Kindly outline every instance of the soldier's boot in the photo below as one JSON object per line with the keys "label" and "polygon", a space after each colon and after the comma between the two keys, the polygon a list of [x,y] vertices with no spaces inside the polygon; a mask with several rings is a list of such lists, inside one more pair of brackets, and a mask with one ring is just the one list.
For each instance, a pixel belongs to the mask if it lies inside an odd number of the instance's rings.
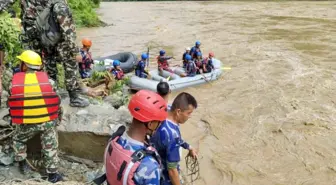
{"label": "soldier's boot", "polygon": [[48,181],[52,183],[56,183],[60,181],[63,181],[63,176],[60,174],[56,172],[57,173],[49,173],[48,176]]}
{"label": "soldier's boot", "polygon": [[69,91],[70,102],[70,106],[73,107],[87,107],[89,105],[89,101],[87,99],[80,97],[79,96],[77,92],[75,91]]}
{"label": "soldier's boot", "polygon": [[27,160],[22,160],[24,161],[20,161],[19,164],[19,169],[22,174],[26,175],[32,171],[31,167],[30,167],[26,161]]}

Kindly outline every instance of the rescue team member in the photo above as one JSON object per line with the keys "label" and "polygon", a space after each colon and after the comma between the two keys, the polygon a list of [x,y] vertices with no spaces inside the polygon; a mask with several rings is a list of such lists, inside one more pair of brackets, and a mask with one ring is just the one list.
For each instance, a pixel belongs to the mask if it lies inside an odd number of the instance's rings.
{"label": "rescue team member", "polygon": [[203,65],[202,69],[203,67],[203,72],[206,73],[208,73],[214,70],[215,68],[213,64],[212,58],[214,57],[214,53],[212,52],[210,52],[209,55],[209,57],[207,57],[203,60],[202,65]]}
{"label": "rescue team member", "polygon": [[183,68],[186,68],[186,66],[188,62],[185,58],[185,56],[190,54],[190,48],[188,47],[184,50],[186,50],[182,57],[183,64]]}
{"label": "rescue team member", "polygon": [[[169,85],[167,82],[160,81],[157,86],[157,92],[168,104],[169,99],[169,95],[171,92]],[[171,105],[167,104],[167,110],[169,111],[171,107]]]}
{"label": "rescue team member", "polygon": [[48,77],[47,73],[38,71],[42,68],[42,61],[40,56],[36,53],[30,50],[26,50],[21,55],[17,57],[21,62],[21,72],[14,74],[10,88],[10,95],[8,99],[8,103],[12,124],[17,126],[17,131],[13,138],[13,143],[12,143],[15,155],[15,161],[19,162],[20,171],[25,174],[29,172],[30,168],[26,161],[27,153],[26,154],[27,147],[26,142],[37,134],[41,134],[42,153],[47,174],[48,174],[48,181],[55,183],[63,179],[61,175],[57,172],[58,163],[59,161],[57,153],[58,147],[58,143],[56,127],[57,122],[60,121],[61,110],[60,103],[60,99],[52,85],[51,81]]}
{"label": "rescue team member", "polygon": [[190,55],[186,55],[186,60],[188,61],[186,69],[186,72],[185,76],[192,77],[196,75],[197,69],[196,65],[195,64],[193,60],[192,62],[192,57]]}
{"label": "rescue team member", "polygon": [[190,51],[190,55],[191,55],[193,59],[197,57],[196,54],[197,52],[201,52],[201,51],[200,47],[201,43],[200,41],[196,41],[195,46],[192,47]]}
{"label": "rescue team member", "polygon": [[166,56],[165,57],[165,52],[166,54],[165,50],[160,50],[159,54],[161,54],[157,57],[158,61],[158,65],[159,71],[166,70],[164,71],[168,71],[172,73],[173,73],[173,70],[169,68],[169,65],[168,60],[172,59],[174,57]]}
{"label": "rescue team member", "polygon": [[194,60],[194,62],[196,66],[197,70],[196,73],[198,74],[202,74],[203,67],[202,62],[203,62],[202,58],[202,54],[201,52],[197,52],[196,55],[197,56]]}
{"label": "rescue team member", "polygon": [[111,71],[115,77],[115,79],[120,80],[122,80],[124,76],[124,73],[120,66],[120,61],[118,60],[114,60],[113,63],[113,69],[112,67]]}
{"label": "rescue team member", "polygon": [[171,109],[168,113],[168,117],[159,127],[151,139],[160,156],[162,160],[163,170],[162,172],[161,185],[181,185],[180,172],[180,167],[179,163],[181,159],[180,152],[180,147],[189,150],[189,155],[196,159],[197,156],[196,151],[187,143],[183,141],[180,130],[179,126],[187,121],[190,117],[192,113],[197,107],[197,102],[195,98],[191,95],[185,92],[181,92],[174,100]]}
{"label": "rescue team member", "polygon": [[66,90],[68,91],[70,100],[70,106],[75,107],[87,107],[91,103],[85,98],[79,96],[80,83],[77,78],[78,68],[78,62],[81,62],[79,50],[76,44],[76,27],[72,13],[67,0],[21,0],[21,17],[23,29],[24,31],[21,39],[24,47],[42,54],[48,76],[56,82],[60,72],[57,69],[57,62],[62,62],[64,69],[65,82]]}
{"label": "rescue team member", "polygon": [[148,55],[146,53],[142,53],[141,58],[141,60],[137,63],[135,71],[135,75],[141,78],[147,78],[149,74],[148,73],[145,69],[146,67],[146,60],[148,59]]}
{"label": "rescue team member", "polygon": [[154,148],[148,145],[148,141],[146,141],[146,136],[153,134],[161,122],[167,118],[167,108],[166,103],[163,98],[154,92],[146,90],[139,90],[131,99],[128,108],[133,118],[132,122],[127,132],[125,132],[125,126],[119,127],[118,131],[113,134],[106,148],[104,156],[105,156],[105,162],[106,174],[98,178],[94,182],[97,184],[101,184],[106,180],[108,185],[160,185],[160,157]]}
{"label": "rescue team member", "polygon": [[85,37],[82,41],[82,43],[83,47],[80,50],[80,52],[82,59],[79,65],[79,71],[82,79],[90,77],[93,63],[93,61],[92,56],[90,51],[89,53],[90,48],[92,45],[92,41],[86,38]]}

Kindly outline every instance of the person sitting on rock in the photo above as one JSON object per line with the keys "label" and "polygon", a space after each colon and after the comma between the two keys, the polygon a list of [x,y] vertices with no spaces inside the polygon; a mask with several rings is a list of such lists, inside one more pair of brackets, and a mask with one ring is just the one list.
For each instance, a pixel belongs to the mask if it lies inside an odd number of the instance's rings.
{"label": "person sitting on rock", "polygon": [[148,137],[154,133],[162,121],[167,118],[167,106],[165,100],[155,92],[144,90],[140,90],[132,97],[129,103],[128,108],[133,118],[131,123],[127,131],[125,126],[119,127],[117,131],[112,134],[105,151],[104,157],[106,173],[93,181],[97,184],[101,184],[107,181],[107,184],[114,185],[150,185],[160,185],[161,170],[160,169],[161,160],[159,155],[153,147],[149,145],[149,141]]}
{"label": "person sitting on rock", "polygon": [[14,160],[19,162],[19,168],[22,173],[25,174],[29,173],[31,169],[29,164],[27,162],[27,141],[29,140],[38,134],[41,136],[42,152],[45,168],[48,175],[48,181],[54,183],[62,181],[63,177],[58,172],[58,140],[56,128],[57,125],[61,119],[62,111],[60,104],[60,98],[57,94],[54,86],[55,84],[48,76],[47,72],[42,72],[42,58],[35,52],[30,50],[26,50],[19,56],[16,57],[21,61],[20,72],[13,75],[11,82],[8,101],[8,105],[10,110],[11,123],[16,126],[16,131],[12,139],[12,144],[14,151]]}
{"label": "person sitting on rock", "polygon": [[82,40],[82,42],[83,48],[80,49],[81,57],[82,55],[82,60],[79,64],[79,71],[82,79],[90,77],[93,63],[93,61],[92,56],[90,51],[89,53],[90,48],[92,45],[92,41],[86,38]]}
{"label": "person sitting on rock", "polygon": [[123,70],[121,69],[120,65],[120,61],[118,60],[114,60],[113,63],[113,69],[112,67],[111,71],[115,77],[115,79],[120,80],[122,80],[124,76]]}
{"label": "person sitting on rock", "polygon": [[137,63],[135,71],[135,75],[141,78],[148,78],[149,73],[145,70],[146,66],[146,60],[148,59],[148,55],[146,53],[142,53],[141,58],[141,60]]}

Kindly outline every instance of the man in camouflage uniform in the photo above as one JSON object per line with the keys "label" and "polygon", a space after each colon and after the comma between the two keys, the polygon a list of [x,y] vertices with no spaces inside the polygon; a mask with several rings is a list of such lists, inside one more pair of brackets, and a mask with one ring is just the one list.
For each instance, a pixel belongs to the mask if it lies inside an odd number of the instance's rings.
{"label": "man in camouflage uniform", "polygon": [[[57,0],[59,1],[51,0],[21,0],[21,4],[22,14],[21,12],[22,25],[24,29],[23,41],[25,44],[26,49],[34,50],[42,55],[49,76],[55,81],[57,81],[57,72],[56,61],[62,62],[65,72],[65,84],[70,97],[70,105],[76,107],[85,107],[89,105],[88,101],[78,96],[77,90],[79,89],[79,83],[77,78],[78,66],[76,60],[76,56],[79,55],[79,50],[76,44],[76,30],[70,9],[65,0]],[[35,21],[38,13],[51,6],[47,3],[54,3],[52,11],[54,15],[55,22],[59,25],[59,29],[61,33],[61,40],[55,47],[47,48],[40,43],[39,34]]]}
{"label": "man in camouflage uniform", "polygon": [[[61,106],[49,104],[45,98],[43,101],[44,105],[38,104],[45,93],[50,99],[53,94],[47,94],[51,90],[41,90],[49,88],[41,88],[49,85],[49,87],[54,86],[54,82],[49,78],[49,83],[38,81],[37,83],[30,81],[31,77],[25,76],[24,85],[19,78],[15,78],[15,75],[19,75],[20,73],[14,75],[9,89],[10,95],[8,103],[12,120],[12,124],[16,126],[16,131],[12,139],[13,141],[12,146],[14,150],[15,157],[15,161],[19,162],[19,166],[20,170],[23,174],[27,174],[31,169],[26,159],[27,155],[26,151],[27,147],[26,143],[37,134],[41,134],[41,138],[43,161],[44,166],[48,175],[48,181],[55,183],[63,179],[61,175],[57,171],[59,159],[57,154],[58,146],[58,139],[56,127],[61,118],[62,111]],[[35,51],[27,50],[17,57],[21,60],[21,74],[35,74],[39,80],[37,72],[42,68],[42,61],[40,56]],[[50,121],[39,123],[34,122],[42,116],[46,116],[40,111],[43,106],[53,109],[53,106],[57,108],[55,117]],[[34,91],[27,89],[36,86],[41,86],[35,89],[40,89],[41,97]],[[34,118],[27,118],[27,112],[33,112]],[[23,95],[17,91],[21,89],[25,89]],[[25,123],[23,119],[30,119],[31,123]],[[24,102],[21,106],[20,103],[14,103],[20,100]],[[14,111],[22,109],[25,110],[18,113]],[[46,78],[48,82],[48,77],[46,73],[43,73]],[[54,96],[60,100],[59,96],[55,94]],[[29,106],[32,101],[35,106]],[[51,91],[55,92],[55,88]],[[19,123],[20,120],[24,123]],[[20,116],[25,118],[21,119]],[[15,82],[15,85],[11,85]],[[23,88],[19,86],[24,86]]]}
{"label": "man in camouflage uniform", "polygon": [[2,11],[7,9],[10,5],[14,3],[14,0],[0,0],[0,12],[2,12]]}

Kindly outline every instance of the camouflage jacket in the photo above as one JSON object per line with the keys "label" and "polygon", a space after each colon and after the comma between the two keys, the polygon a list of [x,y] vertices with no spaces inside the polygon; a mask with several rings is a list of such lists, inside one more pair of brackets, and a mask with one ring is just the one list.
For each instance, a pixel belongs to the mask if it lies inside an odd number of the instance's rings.
{"label": "camouflage jacket", "polygon": [[14,3],[14,0],[0,0],[0,12],[1,12],[8,9],[8,7]]}
{"label": "camouflage jacket", "polygon": [[[53,8],[53,12],[55,16],[55,22],[59,24],[61,35],[62,33],[62,41],[58,44],[56,49],[58,50],[61,58],[75,57],[79,53],[79,49],[76,45],[76,29],[72,14],[70,9],[68,5],[65,0],[62,1],[65,3],[56,3]],[[38,0],[40,1],[32,0],[21,0],[21,4],[22,14],[21,13],[22,24],[25,29],[35,27],[34,21],[38,14],[40,12],[50,4],[47,3],[52,3],[56,1],[52,0]]]}

